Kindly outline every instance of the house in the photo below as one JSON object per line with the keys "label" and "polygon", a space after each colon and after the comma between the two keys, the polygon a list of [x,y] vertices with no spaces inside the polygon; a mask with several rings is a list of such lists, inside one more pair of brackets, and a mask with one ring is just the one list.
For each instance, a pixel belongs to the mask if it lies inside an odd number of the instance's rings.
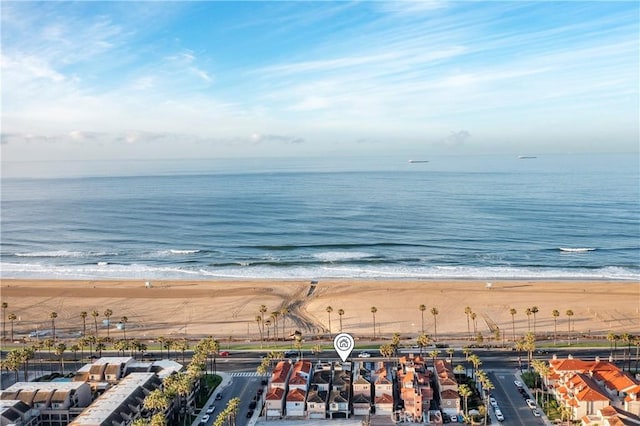
{"label": "house", "polygon": [[374,400],[375,412],[375,416],[387,416],[392,414],[394,408],[393,403],[394,405],[394,400],[392,394],[384,393],[380,395],[376,395]]}
{"label": "house", "polygon": [[371,414],[371,404],[372,400],[371,398],[371,394],[358,393],[353,395],[352,403],[353,409],[353,414],[356,415],[366,416]]}
{"label": "house", "polygon": [[566,359],[559,359],[555,357],[549,362],[551,373],[543,379],[560,404],[570,409],[574,419],[593,419],[598,417],[598,412],[608,406],[615,406],[632,415],[640,415],[640,404],[637,400],[637,393],[640,389],[640,383],[610,361],[601,361],[598,357],[593,361],[587,361],[570,357]]}
{"label": "house", "polygon": [[73,382],[17,382],[9,387],[0,394],[0,400],[18,400],[32,410],[40,425],[55,425],[68,424],[87,407],[91,404],[92,399],[91,388],[87,383]]}
{"label": "house", "polygon": [[320,390],[312,384],[312,388],[309,390],[307,398],[307,414],[309,418],[318,419],[325,419],[328,408],[328,400],[329,392],[326,390]]}
{"label": "house", "polygon": [[285,410],[285,405],[284,401],[285,397],[285,390],[280,387],[270,387],[265,397],[265,412],[267,418],[272,417],[280,417],[284,416]]}
{"label": "house", "polygon": [[312,385],[316,386],[318,391],[329,392],[330,388],[332,375],[332,371],[328,370],[323,370],[319,371],[315,371],[313,375],[312,381]]}
{"label": "house", "polygon": [[22,426],[35,426],[39,424],[37,414],[34,413],[31,407],[30,407],[20,400],[12,399],[8,400],[0,400],[0,426],[7,426],[11,425]]}
{"label": "house", "polygon": [[374,399],[375,415],[390,415],[393,411],[393,383],[387,376],[387,372],[386,368],[381,368],[376,371],[377,376],[374,383]]}
{"label": "house", "polygon": [[628,412],[613,406],[608,406],[598,410],[595,414],[581,417],[581,426],[630,426],[635,425],[640,426],[640,416]]}
{"label": "house", "polygon": [[291,364],[287,361],[279,361],[273,371],[271,377],[270,383],[270,387],[275,388],[280,388],[284,391],[286,390],[289,377],[291,370]]}
{"label": "house", "polygon": [[343,418],[349,418],[350,413],[349,402],[349,390],[337,390],[335,389],[330,392],[329,397],[328,403],[329,407],[329,415],[331,419],[336,417]]}
{"label": "house", "polygon": [[460,411],[460,398],[457,390],[446,389],[440,393],[440,397],[441,409],[445,414],[452,415],[457,415]]}
{"label": "house", "polygon": [[306,415],[305,405],[306,395],[306,389],[293,388],[287,393],[286,400],[286,413],[287,417],[302,417]]}

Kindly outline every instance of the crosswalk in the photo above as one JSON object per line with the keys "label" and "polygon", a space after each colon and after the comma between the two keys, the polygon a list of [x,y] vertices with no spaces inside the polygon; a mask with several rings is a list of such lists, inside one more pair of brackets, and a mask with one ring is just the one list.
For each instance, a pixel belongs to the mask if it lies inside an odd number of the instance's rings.
{"label": "crosswalk", "polygon": [[257,372],[253,371],[245,371],[241,372],[231,372],[230,375],[232,377],[257,377],[259,376]]}

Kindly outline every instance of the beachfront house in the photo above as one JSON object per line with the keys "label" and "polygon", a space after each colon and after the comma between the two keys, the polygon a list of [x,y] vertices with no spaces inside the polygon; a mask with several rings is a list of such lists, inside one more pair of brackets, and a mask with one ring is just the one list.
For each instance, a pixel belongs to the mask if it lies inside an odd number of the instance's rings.
{"label": "beachfront house", "polygon": [[305,406],[306,398],[306,390],[298,388],[294,388],[289,390],[286,397],[286,413],[287,417],[304,417],[306,414]]}
{"label": "beachfront house", "polygon": [[326,390],[320,390],[312,384],[312,388],[309,390],[307,398],[307,414],[309,418],[316,419],[325,419],[327,414],[328,408],[328,400],[329,392]]}

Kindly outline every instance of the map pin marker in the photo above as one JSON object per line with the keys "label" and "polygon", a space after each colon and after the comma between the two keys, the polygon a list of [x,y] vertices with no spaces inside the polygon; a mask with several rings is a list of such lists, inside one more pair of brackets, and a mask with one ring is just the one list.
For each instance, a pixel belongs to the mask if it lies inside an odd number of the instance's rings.
{"label": "map pin marker", "polygon": [[355,346],[353,337],[347,333],[339,333],[334,339],[334,348],[344,363],[348,358]]}

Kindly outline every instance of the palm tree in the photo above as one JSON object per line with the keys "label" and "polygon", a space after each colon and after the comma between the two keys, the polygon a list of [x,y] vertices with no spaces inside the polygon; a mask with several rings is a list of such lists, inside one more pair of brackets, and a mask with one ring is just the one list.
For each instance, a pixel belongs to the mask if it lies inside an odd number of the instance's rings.
{"label": "palm tree", "polygon": [[6,302],[2,302],[1,306],[3,313],[3,323],[2,338],[3,340],[6,339],[6,311],[8,307],[8,303]]}
{"label": "palm tree", "polygon": [[640,335],[637,335],[633,337],[633,344],[635,345],[636,349],[636,350],[635,371],[638,372],[638,368],[640,361]]}
{"label": "palm tree", "polygon": [[473,365],[474,371],[473,377],[475,379],[477,371],[479,366],[482,365],[482,362],[478,355],[474,354],[470,354],[468,357],[468,361]]}
{"label": "palm tree", "polygon": [[466,418],[468,415],[468,398],[473,395],[473,392],[470,387],[466,384],[461,384],[458,388],[458,392],[461,397],[463,397],[464,403],[464,414]]}
{"label": "palm tree", "polygon": [[262,327],[262,335],[264,335],[264,315],[267,311],[267,307],[263,304],[264,305],[260,305],[259,310],[261,321],[260,323]]}
{"label": "palm tree", "polygon": [[554,345],[556,344],[557,338],[557,318],[559,317],[560,313],[558,310],[554,309],[552,312],[552,315],[554,319]]}
{"label": "palm tree", "polygon": [[607,334],[606,338],[610,343],[610,356],[612,360],[613,358],[613,344],[615,340],[616,342],[617,336],[613,331],[612,331]]}
{"label": "palm tree", "polygon": [[622,341],[622,342],[627,343],[627,352],[624,355],[624,359],[623,361],[627,359],[627,353],[628,351],[628,371],[632,370],[631,369],[631,345],[633,338],[629,333],[625,332],[620,337]]}
{"label": "palm tree", "polygon": [[274,339],[277,343],[278,339],[278,319],[280,315],[280,311],[274,311],[270,313],[270,318],[272,321],[274,332]]}
{"label": "palm tree", "polygon": [[534,326],[533,331],[535,336],[536,334],[536,328],[537,320],[536,315],[539,311],[538,307],[536,306],[531,307],[531,309],[534,319]]}
{"label": "palm tree", "polygon": [[99,355],[99,357],[102,357],[102,351],[106,349],[106,346],[104,342],[103,338],[98,338],[97,341],[96,346],[95,348]]}
{"label": "palm tree", "polygon": [[272,322],[270,319],[266,319],[268,320],[265,320],[264,325],[266,328],[267,335],[266,339],[267,343],[270,339],[270,328],[272,324]]}
{"label": "palm tree", "polygon": [[126,342],[126,325],[128,321],[128,317],[126,316],[122,316],[120,320],[120,324],[122,325],[123,337],[123,338]]}
{"label": "palm tree", "polygon": [[11,339],[9,340],[13,342],[14,338],[14,322],[17,318],[16,314],[14,313],[10,313],[8,316],[8,318],[11,324],[11,331],[10,333]]}
{"label": "palm tree", "polygon": [[113,312],[111,309],[106,309],[104,313],[105,318],[106,316],[107,322],[107,339],[109,339],[110,331],[110,317],[112,316]]}
{"label": "palm tree", "polygon": [[467,323],[468,339],[471,340],[470,323],[470,316],[472,312],[472,309],[468,306],[466,306],[464,311],[466,316]]}
{"label": "palm tree", "polygon": [[155,389],[148,394],[144,399],[143,404],[144,409],[148,410],[155,413],[160,412],[164,412],[169,406],[171,401],[166,393],[159,389]]}
{"label": "palm tree", "polygon": [[260,346],[262,350],[263,344],[263,333],[262,320],[262,316],[258,315],[257,315],[255,319],[258,329],[260,337]]}
{"label": "palm tree", "polygon": [[429,356],[432,358],[432,362],[434,367],[434,371],[436,371],[435,364],[435,362],[440,353],[440,350],[435,349],[429,352]]}
{"label": "palm tree", "polygon": [[285,306],[280,309],[280,313],[282,317],[282,335],[284,341],[286,339],[285,328],[286,316],[289,312],[289,309]]}
{"label": "palm tree", "polygon": [[515,342],[516,339],[515,334],[515,315],[517,314],[517,310],[515,308],[511,308],[509,312],[512,317],[512,327],[513,341]]}
{"label": "palm tree", "polygon": [[86,334],[86,319],[88,315],[89,314],[85,311],[80,312],[80,316],[83,322],[83,329],[82,336],[83,338]]}
{"label": "palm tree", "polygon": [[55,348],[55,354],[60,357],[60,361],[61,371],[62,375],[64,375],[64,357],[63,355],[67,348],[65,343],[61,342]]}
{"label": "palm tree", "polygon": [[331,313],[333,312],[333,308],[331,306],[327,306],[326,309],[327,314],[328,312],[328,322],[329,332],[330,336],[332,334],[331,323]]}
{"label": "palm tree", "polygon": [[429,345],[430,341],[429,336],[424,333],[417,337],[417,345],[419,346],[420,350],[420,355],[422,358],[423,349]]}
{"label": "palm tree", "polygon": [[55,319],[57,318],[58,314],[54,311],[49,314],[50,319],[51,319],[52,329],[52,333],[54,344],[56,340],[55,323]]}
{"label": "palm tree", "polygon": [[568,319],[568,343],[570,346],[571,342],[571,318],[574,314],[574,312],[570,309],[566,310],[566,312]]}
{"label": "palm tree", "polygon": [[438,309],[435,307],[433,307],[430,311],[434,318],[434,341],[436,341],[438,340],[437,335],[437,316],[439,313]]}
{"label": "palm tree", "polygon": [[419,310],[421,313],[421,332],[423,335],[425,331],[424,328],[424,311],[426,310],[426,306],[424,304],[420,304],[419,306]]}
{"label": "palm tree", "polygon": [[471,318],[473,322],[474,331],[474,335],[478,334],[477,333],[477,323],[476,318],[477,320],[477,314],[474,312],[471,313]]}
{"label": "palm tree", "polygon": [[97,310],[93,310],[91,313],[91,317],[92,316],[94,320],[95,331],[95,335],[96,339],[99,335],[98,332],[98,328],[97,319],[99,315],[99,313]]}
{"label": "palm tree", "polygon": [[376,320],[375,315],[377,312],[377,308],[374,306],[373,305],[370,309],[373,319],[373,340],[375,340],[376,334]]}
{"label": "palm tree", "polygon": [[532,314],[531,308],[527,308],[525,312],[526,316],[527,314],[528,328],[528,332],[532,331],[531,330],[531,320],[530,318]]}
{"label": "palm tree", "polygon": [[453,348],[448,348],[446,351],[449,356],[450,365],[451,363],[452,365],[452,359],[455,352],[455,349]]}
{"label": "palm tree", "polygon": [[339,318],[340,330],[341,334],[343,330],[342,319],[342,318],[345,312],[344,309],[339,309],[338,312]]}
{"label": "palm tree", "polygon": [[394,353],[394,349],[392,345],[388,344],[384,344],[380,346],[379,350],[381,355],[385,357],[389,362],[389,360]]}

